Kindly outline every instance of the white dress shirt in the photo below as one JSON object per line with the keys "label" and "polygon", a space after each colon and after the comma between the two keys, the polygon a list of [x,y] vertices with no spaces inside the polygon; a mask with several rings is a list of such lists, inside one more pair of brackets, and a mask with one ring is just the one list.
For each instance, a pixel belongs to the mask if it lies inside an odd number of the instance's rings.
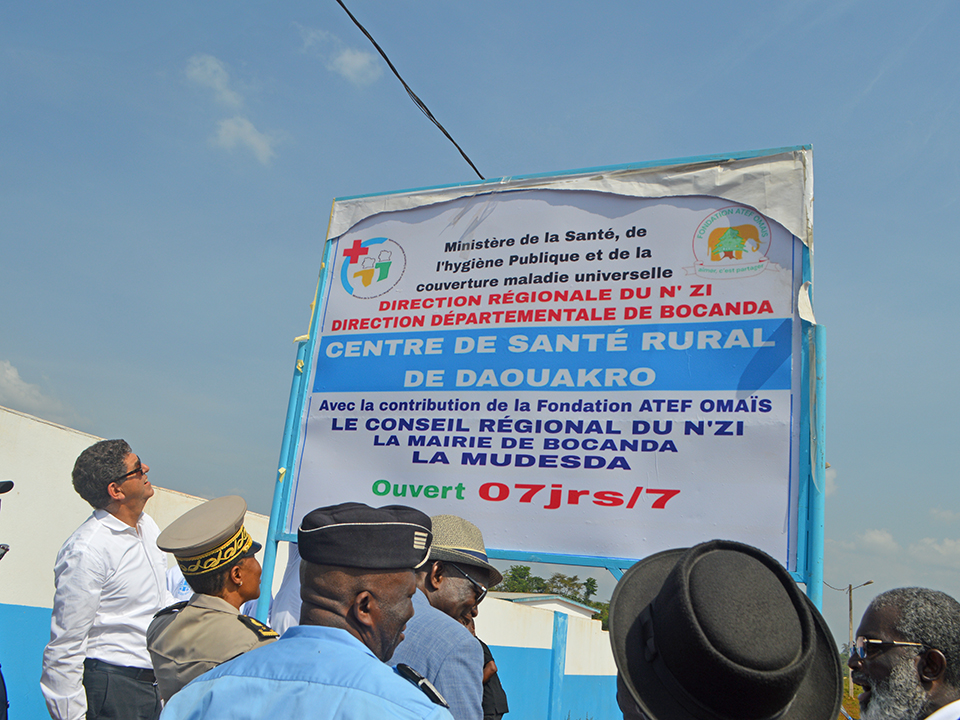
{"label": "white dress shirt", "polygon": [[941,708],[932,714],[928,716],[926,720],[958,720],[960,717],[960,700],[957,700]]}
{"label": "white dress shirt", "polygon": [[188,601],[193,597],[194,592],[185,578],[178,564],[176,562],[166,570],[166,585],[168,590],[174,598],[175,602]]}
{"label": "white dress shirt", "polygon": [[301,606],[299,570],[301,559],[297,542],[290,542],[287,565],[279,588],[271,604],[269,612],[269,626],[282,635],[289,628],[299,625]]}
{"label": "white dress shirt", "polygon": [[86,697],[82,683],[84,658],[90,658],[119,666],[151,668],[151,660],[146,647],[146,631],[154,614],[174,601],[165,584],[165,557],[156,544],[160,529],[149,515],[141,514],[136,529],[98,508],[70,537],[61,548],[54,568],[56,589],[51,622],[51,639],[44,652],[41,686],[51,717],[57,720],[82,720],[86,712]]}

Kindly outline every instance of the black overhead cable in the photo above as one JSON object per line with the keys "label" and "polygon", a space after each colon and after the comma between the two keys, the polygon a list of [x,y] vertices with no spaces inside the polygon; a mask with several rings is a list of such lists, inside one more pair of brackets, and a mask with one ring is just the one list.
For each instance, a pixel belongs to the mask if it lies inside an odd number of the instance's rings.
{"label": "black overhead cable", "polygon": [[382,49],[371,35],[358,21],[341,0],[337,0],[338,4],[343,8],[353,22],[370,41],[385,61],[393,73],[401,83],[412,100],[428,119],[435,124],[457,149],[481,180],[485,179],[464,151],[433,115],[426,106],[407,84]]}

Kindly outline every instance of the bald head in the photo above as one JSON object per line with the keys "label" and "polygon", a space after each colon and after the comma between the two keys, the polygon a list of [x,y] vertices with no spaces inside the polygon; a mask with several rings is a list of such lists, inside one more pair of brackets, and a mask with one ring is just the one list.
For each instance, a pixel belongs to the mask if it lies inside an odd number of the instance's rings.
{"label": "bald head", "polygon": [[349,632],[360,640],[382,661],[387,661],[403,638],[402,632],[406,623],[413,615],[412,596],[416,589],[416,577],[413,569],[393,570],[375,570],[316,564],[303,560],[300,569],[302,602],[300,624],[340,628]]}

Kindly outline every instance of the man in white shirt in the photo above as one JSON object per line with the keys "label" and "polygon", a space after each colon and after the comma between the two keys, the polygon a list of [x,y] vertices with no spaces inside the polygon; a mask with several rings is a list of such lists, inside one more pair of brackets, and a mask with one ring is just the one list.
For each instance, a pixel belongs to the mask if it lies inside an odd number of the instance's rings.
{"label": "man in white shirt", "polygon": [[853,682],[863,688],[859,700],[862,720],[960,720],[960,603],[943,592],[917,587],[891,589],[876,597],[864,613],[849,660]]}
{"label": "man in white shirt", "polygon": [[269,626],[281,635],[289,628],[299,625],[301,608],[300,587],[300,571],[301,559],[298,543],[293,541],[288,544],[288,556],[287,565],[277,592],[271,603],[269,611]]}
{"label": "man in white shirt", "polygon": [[61,547],[54,570],[56,590],[51,623],[51,639],[44,652],[41,688],[53,720],[93,720],[99,717],[146,720],[160,716],[161,704],[146,643],[146,630],[154,614],[173,601],[165,585],[166,560],[156,543],[160,528],[142,509],[155,492],[147,477],[149,469],[122,439],[98,442],[79,455],[72,473],[74,488],[95,510]]}

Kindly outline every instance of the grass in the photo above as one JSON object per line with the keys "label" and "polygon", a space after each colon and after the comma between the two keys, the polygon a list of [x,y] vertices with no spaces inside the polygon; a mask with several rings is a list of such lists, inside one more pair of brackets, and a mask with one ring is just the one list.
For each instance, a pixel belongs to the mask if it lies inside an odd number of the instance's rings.
{"label": "grass", "polygon": [[[859,720],[860,714],[859,704],[856,698],[860,691],[859,686],[854,686],[854,698],[849,698],[848,691],[849,684],[848,679],[845,674],[844,681],[842,707],[854,718]],[[838,716],[841,720],[845,720],[842,714]]]}

